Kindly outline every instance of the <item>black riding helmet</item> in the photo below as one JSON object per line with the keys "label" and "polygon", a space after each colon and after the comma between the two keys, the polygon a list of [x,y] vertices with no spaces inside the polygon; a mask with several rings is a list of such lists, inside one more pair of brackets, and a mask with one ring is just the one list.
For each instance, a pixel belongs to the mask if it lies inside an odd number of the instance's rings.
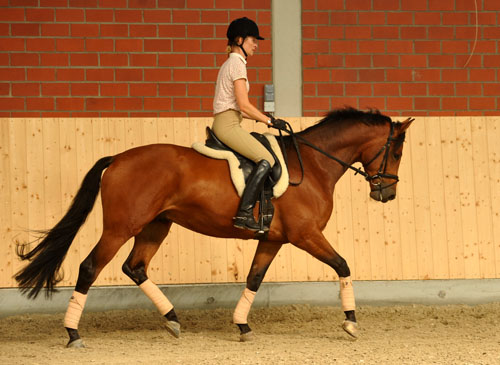
{"label": "black riding helmet", "polygon": [[241,45],[235,43],[235,39],[238,37],[242,37],[244,41],[244,39],[250,36],[254,37],[259,40],[264,40],[264,38],[260,36],[258,27],[256,23],[252,20],[246,17],[242,17],[234,20],[231,22],[227,30],[228,45],[238,45],[242,50],[246,58],[247,56],[246,52]]}

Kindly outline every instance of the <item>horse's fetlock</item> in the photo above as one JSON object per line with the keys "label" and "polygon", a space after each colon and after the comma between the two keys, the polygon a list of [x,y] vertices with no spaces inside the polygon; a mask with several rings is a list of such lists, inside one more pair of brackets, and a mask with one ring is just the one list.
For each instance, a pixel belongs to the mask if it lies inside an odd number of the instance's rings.
{"label": "horse's fetlock", "polygon": [[248,324],[237,324],[237,325],[240,330],[240,334],[245,334],[251,332],[251,329]]}
{"label": "horse's fetlock", "polygon": [[178,318],[173,308],[169,312],[164,315],[165,318],[170,321],[179,322]]}

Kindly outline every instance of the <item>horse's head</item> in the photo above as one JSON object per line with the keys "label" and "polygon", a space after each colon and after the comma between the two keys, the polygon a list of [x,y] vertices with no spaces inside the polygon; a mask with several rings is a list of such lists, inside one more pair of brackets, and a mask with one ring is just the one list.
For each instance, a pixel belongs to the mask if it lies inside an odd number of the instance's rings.
{"label": "horse's head", "polygon": [[414,119],[409,118],[402,122],[391,122],[386,124],[387,128],[381,128],[386,134],[379,136],[365,146],[366,147],[361,156],[361,161],[367,175],[366,178],[370,185],[370,197],[375,200],[385,202],[392,200],[396,197],[396,187],[399,180],[398,175],[398,171],[401,159],[405,136],[406,131]]}

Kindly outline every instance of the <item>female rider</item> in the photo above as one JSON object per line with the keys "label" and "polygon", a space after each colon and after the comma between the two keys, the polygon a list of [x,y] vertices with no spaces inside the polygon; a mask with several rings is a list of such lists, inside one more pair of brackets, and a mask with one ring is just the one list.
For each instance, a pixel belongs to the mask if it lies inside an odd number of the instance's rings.
{"label": "female rider", "polygon": [[256,108],[249,100],[248,94],[249,88],[246,65],[248,57],[252,56],[258,47],[258,40],[264,40],[259,34],[259,29],[255,22],[245,17],[232,21],[227,30],[228,46],[228,58],[221,67],[218,74],[213,105],[214,113],[213,131],[222,142],[240,154],[252,160],[256,163],[249,177],[241,199],[238,211],[233,221],[235,227],[255,231],[260,229],[259,224],[254,220],[253,209],[262,187],[274,164],[274,159],[264,146],[240,126],[243,117],[255,120],[271,126],[272,120]]}

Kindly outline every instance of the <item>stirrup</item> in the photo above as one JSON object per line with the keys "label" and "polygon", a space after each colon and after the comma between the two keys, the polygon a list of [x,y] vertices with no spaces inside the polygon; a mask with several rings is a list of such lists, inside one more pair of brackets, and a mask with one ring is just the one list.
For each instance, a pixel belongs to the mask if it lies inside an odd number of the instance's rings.
{"label": "stirrup", "polygon": [[262,230],[261,229],[260,225],[252,218],[247,217],[243,216],[235,216],[237,217],[233,217],[233,226],[240,229],[244,229],[249,230],[253,232],[265,232],[269,230],[269,228],[264,226]]}

